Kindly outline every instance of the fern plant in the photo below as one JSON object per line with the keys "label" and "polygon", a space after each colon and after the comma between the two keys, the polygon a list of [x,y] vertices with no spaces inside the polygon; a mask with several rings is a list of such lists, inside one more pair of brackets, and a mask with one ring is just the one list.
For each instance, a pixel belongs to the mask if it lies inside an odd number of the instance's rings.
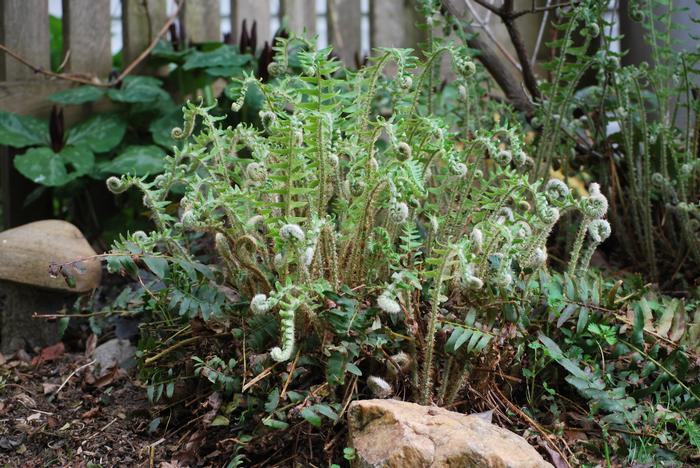
{"label": "fern plant", "polygon": [[[593,186],[590,197],[576,199],[564,182],[529,178],[531,163],[518,121],[507,121],[462,138],[439,117],[427,112],[431,67],[444,55],[450,56],[459,80],[468,84],[477,68],[462,48],[436,43],[422,64],[406,49],[378,49],[368,66],[354,74],[340,70],[327,49],[315,50],[306,39],[278,39],[271,74],[282,74],[292,61],[301,65],[302,76],[284,75],[267,84],[249,76],[235,84],[233,112],[241,107],[250,93],[262,94],[261,128],[244,124],[223,128],[205,105],[187,103],[183,128],[175,128],[172,135],[185,141],[167,159],[165,172],[154,179],[127,176],[107,181],[112,192],[138,188],[157,228],[152,233],[133,233],[115,245],[112,269],[134,270],[140,261],[167,284],[165,292],[155,294],[154,308],[173,325],[179,316],[226,323],[242,332],[270,324],[276,343],[258,337],[247,352],[263,356],[254,366],[290,362],[292,371],[276,375],[267,390],[277,392],[264,423],[281,428],[288,417],[279,401],[297,384],[303,387],[303,373],[294,372],[300,363],[325,362],[326,385],[341,386],[346,372],[356,376],[379,372],[370,364],[358,367],[363,360],[386,365],[385,377],[407,374],[413,399],[423,403],[453,403],[472,371],[473,355],[484,352],[506,325],[528,314],[528,292],[547,267],[547,239],[563,212],[580,211],[584,219],[570,263],[572,275],[584,273],[592,250],[605,238],[607,201]],[[245,346],[241,355],[196,361],[201,373],[234,393],[246,391],[246,367],[237,379],[230,376],[231,366],[211,366],[207,363],[245,362]],[[338,416],[335,408],[310,406],[307,399],[296,405],[302,416],[315,425],[319,414]],[[386,395],[393,384],[374,374],[366,379],[369,389]],[[379,92],[390,97],[391,113],[379,116],[374,105]],[[224,297],[233,290],[249,301],[245,311]],[[389,63],[395,63],[396,76],[386,80],[382,74]]]}

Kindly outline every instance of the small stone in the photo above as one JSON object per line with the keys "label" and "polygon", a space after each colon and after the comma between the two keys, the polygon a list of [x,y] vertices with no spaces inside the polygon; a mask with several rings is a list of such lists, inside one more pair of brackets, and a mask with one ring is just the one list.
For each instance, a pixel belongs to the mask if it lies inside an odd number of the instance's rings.
{"label": "small stone", "polygon": [[353,466],[365,468],[434,467],[490,467],[520,468],[553,467],[540,454],[521,437],[512,432],[489,423],[483,415],[466,415],[435,407],[429,407],[401,401],[381,399],[356,401],[351,404],[348,412],[350,443],[357,455]]}
{"label": "small stone", "polygon": [[132,359],[135,353],[135,349],[129,340],[124,340],[116,338],[108,341],[96,347],[92,354],[92,358],[96,361],[95,365],[98,371],[96,374],[97,378],[104,376],[111,368],[118,367],[126,368],[130,367]]}

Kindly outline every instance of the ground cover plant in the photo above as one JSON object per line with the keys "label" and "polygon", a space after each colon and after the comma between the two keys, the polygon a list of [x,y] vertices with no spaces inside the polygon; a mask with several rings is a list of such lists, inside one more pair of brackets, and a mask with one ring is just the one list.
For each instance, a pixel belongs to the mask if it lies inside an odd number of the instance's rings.
{"label": "ground cover plant", "polygon": [[[605,319],[603,311],[618,312],[616,284],[606,291],[600,279],[592,281],[588,267],[595,248],[610,236],[607,199],[594,182],[584,197],[575,197],[564,181],[531,178],[532,161],[519,119],[494,121],[473,133],[454,132],[441,117],[424,113],[430,98],[426,81],[440,55],[451,55],[459,81],[468,84],[477,70],[467,50],[437,43],[422,64],[407,50],[383,49],[357,74],[341,73],[326,49],[316,51],[305,39],[279,40],[270,73],[280,74],[296,59],[303,72],[266,85],[251,76],[239,81],[235,112],[253,91],[263,94],[259,128],[246,124],[224,127],[201,102],[186,105],[184,126],[172,132],[185,143],[167,159],[165,173],[155,178],[127,176],[107,180],[112,192],[139,189],[158,229],[124,236],[108,260],[110,269],[134,276],[145,286],[127,299],[141,305],[148,318],[142,329],[143,377],[147,380],[150,399],[173,398],[183,375],[201,376],[219,390],[217,425],[235,427],[248,451],[270,441],[270,431],[281,431],[280,444],[299,429],[300,420],[321,428],[315,437],[325,437],[341,419],[350,400],[358,396],[399,397],[425,404],[465,405],[461,398],[472,392],[487,396],[468,406],[472,409],[502,408],[499,418],[531,418],[509,399],[525,396],[532,412],[541,410],[538,399],[568,391],[545,384],[558,363],[569,373],[567,380],[601,415],[588,420],[602,431],[626,430],[643,416],[628,414],[635,401],[601,370],[584,368],[582,353],[594,345],[616,356],[636,352],[658,363],[645,349],[639,319],[633,315],[632,338],[620,349],[625,329]],[[546,242],[562,215],[577,213],[579,221],[564,275],[549,275]],[[688,370],[668,381],[662,365],[649,371],[677,392],[678,407],[695,404],[696,392],[681,382]],[[540,426],[545,445],[562,460],[577,456],[558,447]],[[525,387],[503,384],[514,368],[527,377]],[[378,115],[375,96],[389,100],[390,112]],[[381,79],[383,68],[392,61],[398,70],[392,79]],[[672,343],[686,336],[684,325],[678,325]],[[546,417],[558,425],[558,411],[550,407]],[[627,454],[635,444],[621,439]],[[574,329],[563,327],[575,316]],[[326,446],[331,455],[342,446]]]}

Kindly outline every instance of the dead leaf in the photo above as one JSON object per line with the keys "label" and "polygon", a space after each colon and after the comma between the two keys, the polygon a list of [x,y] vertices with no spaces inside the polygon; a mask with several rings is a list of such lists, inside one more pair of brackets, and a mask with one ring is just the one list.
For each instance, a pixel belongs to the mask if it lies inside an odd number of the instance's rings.
{"label": "dead leaf", "polygon": [[100,406],[96,406],[83,413],[81,416],[82,419],[89,419],[94,418],[100,411]]}
{"label": "dead leaf", "polygon": [[57,428],[59,423],[58,421],[55,417],[51,416],[48,416],[47,419],[47,426],[52,429]]}
{"label": "dead leaf", "polygon": [[14,399],[24,406],[29,408],[33,408],[37,406],[35,400],[26,394],[22,393],[21,393],[14,396]]}
{"label": "dead leaf", "polygon": [[40,420],[42,416],[40,412],[39,414],[38,412],[32,414],[26,418],[26,421],[31,421]]}
{"label": "dead leaf", "polygon": [[43,382],[42,385],[43,390],[43,394],[46,395],[53,393],[59,388],[59,384]]}
{"label": "dead leaf", "polygon": [[48,361],[54,360],[60,357],[65,351],[65,347],[62,341],[53,345],[42,349],[39,356],[36,357],[31,361],[33,365],[37,366],[43,362]]}
{"label": "dead leaf", "polygon": [[94,351],[97,345],[97,337],[94,333],[90,335],[86,341],[85,352],[85,357],[90,357]]}
{"label": "dead leaf", "polygon": [[7,361],[7,360],[3,354],[1,352],[0,355],[0,365],[4,365]]}
{"label": "dead leaf", "polygon": [[113,367],[105,374],[101,377],[94,381],[94,387],[101,388],[107,386],[118,380],[127,376],[127,374],[125,370],[119,367]]}

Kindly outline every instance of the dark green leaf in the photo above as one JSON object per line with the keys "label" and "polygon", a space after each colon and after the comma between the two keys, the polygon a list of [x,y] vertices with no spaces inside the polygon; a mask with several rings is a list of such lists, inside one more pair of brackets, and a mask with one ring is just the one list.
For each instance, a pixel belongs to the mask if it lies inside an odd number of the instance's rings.
{"label": "dark green leaf", "polygon": [[179,147],[182,145],[182,141],[176,140],[171,137],[171,132],[174,127],[178,127],[182,125],[182,111],[179,109],[165,114],[152,122],[149,127],[149,131],[151,132],[154,142],[164,147],[170,151],[174,145]]}
{"label": "dark green leaf", "polygon": [[127,76],[124,80],[120,89],[111,89],[108,93],[109,98],[117,102],[133,103],[152,102],[161,99],[169,99],[168,93],[161,88],[161,81],[153,77],[141,76]]}
{"label": "dark green leaf", "polygon": [[32,117],[19,115],[6,112],[0,111],[0,144],[6,145],[18,148],[35,145],[47,144],[49,140],[48,133],[48,122]]}
{"label": "dark green leaf", "polygon": [[67,145],[81,146],[85,146],[95,153],[100,153],[109,151],[116,147],[122,140],[126,129],[126,122],[116,114],[99,114],[77,125],[69,130],[66,142]]}
{"label": "dark green leaf", "polygon": [[166,154],[162,148],[152,145],[147,146],[130,146],[104,167],[105,171],[118,174],[130,174],[136,176],[143,176],[147,174],[158,174],[163,170],[164,158]]}
{"label": "dark green leaf", "polygon": [[54,153],[50,148],[46,147],[32,148],[25,153],[14,158],[14,166],[21,174],[38,184],[49,186],[59,186],[67,184],[71,179],[67,172],[63,161],[59,154]]}
{"label": "dark green leaf", "polygon": [[346,366],[346,370],[351,373],[358,376],[362,376],[362,372],[355,364],[351,363],[347,363]]}
{"label": "dark green leaf", "polygon": [[75,177],[87,174],[93,169],[95,162],[94,154],[86,147],[82,146],[78,147],[72,146],[66,146],[59,154],[64,163],[73,167],[74,171],[71,176]]}
{"label": "dark green leaf", "polygon": [[148,256],[144,256],[143,259],[144,262],[151,271],[157,276],[162,279],[167,275],[168,271],[168,263],[166,259],[160,257]]}
{"label": "dark green leaf", "polygon": [[302,409],[300,413],[303,418],[311,424],[316,427],[321,427],[321,419],[318,414],[313,411],[312,409],[307,407]]}
{"label": "dark green leaf", "polygon": [[51,101],[56,103],[65,105],[78,104],[82,104],[95,101],[99,99],[105,95],[106,89],[88,85],[86,86],[81,86],[69,89],[52,94],[47,98]]}
{"label": "dark green leaf", "polygon": [[190,55],[183,66],[183,70],[189,70],[199,68],[230,67],[240,67],[250,62],[252,57],[247,54],[240,54],[232,47],[228,45],[222,45],[222,46],[210,52],[195,52]]}

